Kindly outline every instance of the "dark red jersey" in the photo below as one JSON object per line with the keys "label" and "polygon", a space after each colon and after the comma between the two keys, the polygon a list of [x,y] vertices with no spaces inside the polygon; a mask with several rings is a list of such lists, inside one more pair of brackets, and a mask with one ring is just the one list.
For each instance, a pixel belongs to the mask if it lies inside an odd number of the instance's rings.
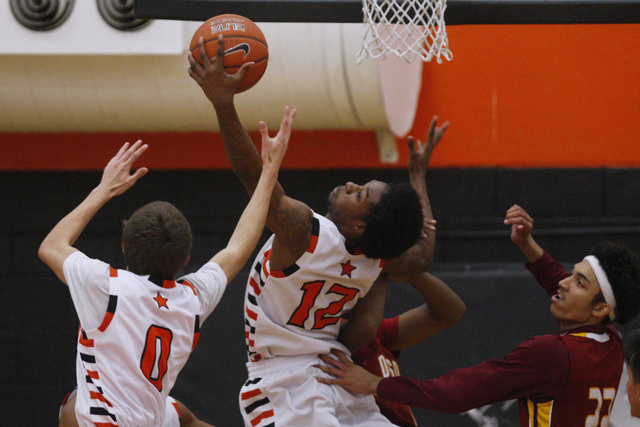
{"label": "dark red jersey", "polygon": [[[400,355],[400,351],[394,352],[390,351],[398,340],[398,317],[387,319],[383,319],[378,329],[376,338],[366,346],[352,354],[353,361],[375,375],[385,377],[400,376],[399,367],[397,361]],[[376,397],[376,402],[380,408],[381,413],[396,425],[409,427],[418,426],[409,406],[403,404],[387,401]]]}
{"label": "dark red jersey", "polygon": [[[477,407],[513,399],[519,399],[520,424],[524,427],[543,427],[600,426],[603,419],[608,417],[616,394],[623,366],[622,342],[615,328],[611,325],[582,327],[552,335],[538,336],[525,341],[502,360],[490,360],[468,368],[459,369],[446,374],[437,379],[422,381],[402,377],[384,378],[378,386],[378,396],[387,400],[449,413],[460,413]],[[527,267],[551,296],[556,293],[558,281],[569,274],[546,253],[540,260]]]}

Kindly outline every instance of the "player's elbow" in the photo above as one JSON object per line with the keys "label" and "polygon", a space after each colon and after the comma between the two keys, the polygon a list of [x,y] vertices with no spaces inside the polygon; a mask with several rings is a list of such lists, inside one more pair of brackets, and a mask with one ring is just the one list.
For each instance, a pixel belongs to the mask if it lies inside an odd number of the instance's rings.
{"label": "player's elbow", "polygon": [[466,312],[466,305],[460,300],[456,306],[456,307],[452,312],[449,319],[450,326],[451,326],[458,323],[463,317]]}
{"label": "player's elbow", "polygon": [[427,272],[431,266],[433,258],[432,256],[424,256],[423,257],[421,253],[420,256],[413,256],[410,260],[405,266],[403,270],[404,270],[405,275],[409,277]]}
{"label": "player's elbow", "polygon": [[38,258],[46,264],[49,265],[49,261],[52,257],[53,251],[53,249],[49,243],[45,240],[41,244],[38,249]]}
{"label": "player's elbow", "polygon": [[458,323],[463,317],[466,311],[466,305],[460,300],[452,307],[451,307],[447,314],[440,319],[442,323],[446,324],[446,327],[450,327]]}
{"label": "player's elbow", "polygon": [[415,274],[427,272],[430,268],[432,263],[433,258],[431,257],[424,257],[422,258],[418,258],[415,263],[416,265],[414,266]]}
{"label": "player's elbow", "polygon": [[428,323],[432,325],[437,325],[437,329],[440,331],[451,327],[460,321],[466,312],[466,305],[460,300],[454,304],[449,306],[444,310],[437,311],[433,310],[429,311],[427,315],[430,320]]}

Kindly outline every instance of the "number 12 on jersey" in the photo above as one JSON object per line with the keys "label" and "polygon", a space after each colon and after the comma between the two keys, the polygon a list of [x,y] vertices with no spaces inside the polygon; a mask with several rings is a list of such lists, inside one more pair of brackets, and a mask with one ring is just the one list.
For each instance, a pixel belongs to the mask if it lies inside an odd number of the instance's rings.
{"label": "number 12 on jersey", "polygon": [[[356,297],[358,293],[358,289],[348,287],[335,283],[328,288],[323,295],[322,292],[326,282],[321,280],[304,283],[301,288],[303,292],[302,300],[287,323],[298,327],[305,328],[305,322],[310,318],[312,309],[317,308],[313,317],[313,323],[309,329],[321,329],[328,325],[334,324],[338,322],[345,305]],[[320,295],[329,298],[330,293],[342,297],[329,303],[324,307],[315,308],[315,304]]]}

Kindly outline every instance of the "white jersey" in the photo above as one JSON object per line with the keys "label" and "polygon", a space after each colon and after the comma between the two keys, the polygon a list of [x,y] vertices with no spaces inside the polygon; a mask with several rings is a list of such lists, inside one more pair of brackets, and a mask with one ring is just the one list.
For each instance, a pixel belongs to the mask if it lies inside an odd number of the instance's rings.
{"label": "white jersey", "polygon": [[[84,329],[81,319],[76,367],[78,391],[76,402],[76,416],[80,425],[161,426],[166,414],[167,397],[178,375],[198,341],[200,324],[218,302],[226,285],[226,276],[217,264],[207,264],[208,273],[195,273],[185,278],[198,283],[197,289],[188,281],[157,281],[122,270],[116,270],[101,262],[75,252],[65,262],[65,278],[70,287],[75,302],[81,293],[91,292],[94,287],[99,294],[101,286],[92,287],[78,281],[83,279],[101,282],[103,277],[94,273],[90,279],[78,272],[89,270],[100,271],[102,265],[106,266],[108,285],[108,305],[102,323],[94,329]],[[196,295],[202,287],[205,297]],[[208,288],[203,285],[203,278],[209,281]],[[211,278],[217,276],[218,280],[211,284]]]}
{"label": "white jersey", "polygon": [[324,354],[335,348],[348,352],[345,347],[337,341],[340,325],[341,314],[354,307],[358,299],[366,294],[381,271],[383,260],[368,258],[362,254],[355,254],[347,251],[344,238],[334,223],[314,212],[312,235],[309,247],[296,263],[283,271],[271,270],[269,261],[274,235],[269,239],[260,251],[250,273],[245,296],[245,334],[249,361],[254,362],[279,356],[291,356]]}

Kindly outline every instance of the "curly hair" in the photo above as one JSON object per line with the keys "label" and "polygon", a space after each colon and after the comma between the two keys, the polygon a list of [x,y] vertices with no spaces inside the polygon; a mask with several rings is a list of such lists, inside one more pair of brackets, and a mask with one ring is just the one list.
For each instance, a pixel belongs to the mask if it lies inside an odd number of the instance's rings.
{"label": "curly hair", "polygon": [[135,211],[131,217],[124,222],[122,237],[122,241],[125,260],[130,271],[140,275],[150,275],[169,280],[174,278],[189,258],[192,247],[192,233],[188,221],[178,209],[169,202],[157,201],[148,204]]}
{"label": "curly hair", "polygon": [[621,324],[626,324],[636,316],[640,310],[640,258],[629,249],[622,245],[607,241],[597,244],[591,252],[598,260],[601,266],[605,272],[610,283],[615,297],[617,307],[615,309],[616,316],[615,321]]}
{"label": "curly hair", "polygon": [[408,183],[388,184],[387,188],[380,198],[379,202],[374,205],[365,223],[365,227],[360,239],[359,245],[362,252],[369,258],[391,259],[400,255],[408,249],[418,240],[423,224],[423,217],[421,205],[418,194]]}

